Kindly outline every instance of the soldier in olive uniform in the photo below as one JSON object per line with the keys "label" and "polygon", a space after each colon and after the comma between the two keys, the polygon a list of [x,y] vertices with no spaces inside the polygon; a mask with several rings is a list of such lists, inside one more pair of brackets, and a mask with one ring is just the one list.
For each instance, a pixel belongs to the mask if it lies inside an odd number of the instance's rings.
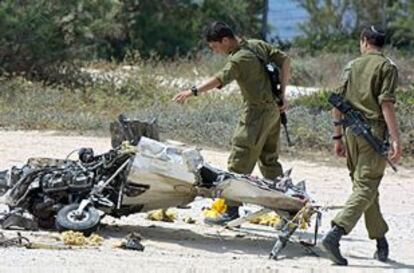
{"label": "soldier in olive uniform", "polygon": [[[332,228],[325,236],[322,241],[322,246],[327,252],[332,261],[339,265],[347,265],[347,261],[341,254],[339,247],[339,241],[343,235],[350,233],[362,215],[364,215],[369,238],[377,240],[377,249],[374,256],[381,261],[386,261],[389,253],[388,244],[385,237],[388,227],[380,211],[378,187],[383,176],[386,165],[386,159],[376,152],[362,136],[355,136],[349,126],[343,133],[343,128],[334,121],[334,150],[338,156],[346,156],[347,164],[353,184],[353,190],[343,208],[332,221]],[[372,134],[385,141],[389,134],[391,143],[390,160],[395,163],[401,158],[401,148],[396,117],[394,107],[398,73],[396,65],[389,59],[385,57],[381,51],[385,41],[385,33],[378,27],[372,26],[363,29],[360,39],[360,48],[362,55],[352,61],[345,67],[341,85],[338,91],[355,109],[363,113],[372,129]],[[338,109],[333,108],[332,115],[335,121],[339,121],[342,116]],[[344,136],[345,144],[341,141]]]}
{"label": "soldier in olive uniform", "polygon": [[[221,71],[199,86],[194,86],[189,90],[180,91],[172,100],[183,104],[189,97],[198,95],[214,88],[220,88],[236,80],[240,88],[243,99],[243,109],[232,139],[232,144],[228,164],[229,171],[242,174],[251,174],[257,161],[264,177],[268,179],[274,179],[282,174],[282,167],[278,160],[279,156],[280,112],[285,110],[287,103],[285,99],[282,107],[278,106],[272,94],[270,79],[266,73],[263,64],[259,61],[258,56],[265,60],[274,62],[281,70],[281,86],[283,97],[290,71],[290,61],[288,56],[283,52],[260,40],[245,40],[235,36],[231,28],[222,22],[215,22],[207,29],[206,39],[210,47],[214,52],[228,55],[227,63]],[[229,204],[228,212],[215,220],[218,225],[238,217],[238,207],[234,204]],[[211,218],[210,224],[214,222]]]}

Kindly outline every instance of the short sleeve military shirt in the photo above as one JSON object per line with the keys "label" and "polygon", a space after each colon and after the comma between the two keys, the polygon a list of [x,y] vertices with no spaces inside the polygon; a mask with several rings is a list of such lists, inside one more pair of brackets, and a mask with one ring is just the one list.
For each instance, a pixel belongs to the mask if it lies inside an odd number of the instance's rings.
{"label": "short sleeve military shirt", "polygon": [[370,120],[384,120],[381,108],[381,104],[385,101],[396,102],[395,92],[398,80],[398,71],[396,65],[389,59],[379,52],[369,52],[355,59],[346,65],[342,74],[340,85],[336,92],[343,94],[346,99],[358,110],[362,112]]}
{"label": "short sleeve military shirt", "polygon": [[274,103],[274,100],[272,94],[270,81],[262,65],[256,55],[247,48],[253,49],[262,59],[268,60],[269,58],[278,65],[281,66],[287,57],[287,55],[281,51],[272,47],[271,45],[263,41],[257,40],[242,40],[239,47],[229,54],[228,61],[221,71],[215,74],[215,77],[221,82],[222,86],[228,85],[231,81],[236,80],[239,86],[245,103],[249,106],[262,106],[262,105]]}

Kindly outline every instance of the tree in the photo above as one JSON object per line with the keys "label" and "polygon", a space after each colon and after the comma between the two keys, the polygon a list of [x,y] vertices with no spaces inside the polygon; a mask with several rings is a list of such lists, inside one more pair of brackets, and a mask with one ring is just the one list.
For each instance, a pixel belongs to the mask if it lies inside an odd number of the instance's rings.
{"label": "tree", "polygon": [[342,46],[346,45],[345,40],[352,36],[354,31],[352,25],[350,25],[347,19],[348,13],[351,6],[351,0],[336,1],[334,0],[296,0],[300,6],[308,12],[310,18],[305,22],[299,24],[299,26],[304,35],[297,38],[295,42],[300,48],[305,48],[313,50],[317,50],[326,49],[335,50],[338,46]]}
{"label": "tree", "polygon": [[59,0],[55,1],[43,0],[31,1],[1,0],[0,5],[0,67],[6,71],[24,71],[34,75],[48,74],[44,69],[57,63],[78,59],[82,60],[101,59],[99,58],[122,60],[128,50],[137,50],[144,58],[155,54],[163,58],[169,58],[178,55],[185,55],[202,46],[202,32],[207,23],[217,20],[225,21],[237,29],[240,33],[255,37],[260,37],[262,0],[157,0]]}
{"label": "tree", "polygon": [[225,21],[243,34],[252,35],[260,38],[260,19],[261,5],[262,1],[230,0],[225,1],[213,0],[193,1],[195,0],[162,0],[158,1],[146,0],[138,1],[128,0],[123,2],[124,6],[122,21],[126,28],[129,41],[128,48],[138,49],[142,55],[147,56],[153,51],[163,56],[171,57],[177,54],[186,54],[195,48],[200,47],[204,27],[210,22],[218,20]]}
{"label": "tree", "polygon": [[410,49],[414,49],[414,28],[413,30],[414,22],[414,1],[398,1],[389,9],[390,22],[388,25],[388,30],[391,32],[390,43],[397,48]]}
{"label": "tree", "polygon": [[34,73],[41,73],[46,66],[72,58],[87,57],[95,56],[98,47],[109,46],[105,37],[123,35],[119,24],[113,23],[113,16],[116,12],[116,1],[106,0],[52,1],[45,0],[27,1],[4,0],[0,2],[0,66],[7,71],[24,71]]}
{"label": "tree", "polygon": [[309,13],[309,20],[301,24],[300,27],[304,35],[296,40],[299,46],[315,50],[327,49],[336,51],[341,50],[351,51],[355,46],[355,40],[359,35],[362,26],[375,24],[383,26],[387,31],[389,38],[394,44],[402,42],[406,44],[413,37],[407,33],[412,32],[408,26],[410,25],[409,20],[406,20],[409,14],[413,18],[414,13],[413,2],[405,0],[366,0],[362,1],[356,0],[297,0],[295,1]]}

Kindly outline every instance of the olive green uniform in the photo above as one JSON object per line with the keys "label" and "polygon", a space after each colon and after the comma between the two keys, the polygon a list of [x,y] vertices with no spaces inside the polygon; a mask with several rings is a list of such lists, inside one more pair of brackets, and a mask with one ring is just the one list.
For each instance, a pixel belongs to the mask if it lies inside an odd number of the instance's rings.
{"label": "olive green uniform", "polygon": [[243,99],[243,106],[242,113],[232,139],[232,146],[228,162],[228,169],[234,172],[244,174],[251,174],[257,161],[259,161],[259,167],[264,177],[269,179],[273,179],[282,174],[282,167],[278,160],[279,149],[280,119],[280,111],[272,95],[270,81],[262,65],[255,54],[247,48],[253,49],[261,58],[267,60],[269,58],[280,67],[288,56],[282,51],[275,49],[269,44],[259,40],[242,40],[239,47],[229,54],[227,63],[222,70],[214,76],[221,82],[222,86],[226,85],[232,81],[236,80],[240,88]]}
{"label": "olive green uniform", "polygon": [[[341,227],[348,233],[353,229],[360,217],[364,214],[366,227],[370,238],[375,239],[382,238],[389,229],[380,211],[378,188],[386,166],[386,160],[369,145],[362,136],[355,136],[350,128],[346,128],[345,133],[347,156],[347,164],[353,184],[353,191],[342,210],[336,216],[332,222]],[[367,119],[372,128],[372,133],[380,139],[385,139],[387,134],[387,128],[382,114],[381,103],[385,101],[395,102],[395,91],[397,83],[398,74],[396,66],[380,52],[369,52],[352,61],[346,66],[342,79],[342,84],[338,91],[352,104],[354,108],[362,112]]]}

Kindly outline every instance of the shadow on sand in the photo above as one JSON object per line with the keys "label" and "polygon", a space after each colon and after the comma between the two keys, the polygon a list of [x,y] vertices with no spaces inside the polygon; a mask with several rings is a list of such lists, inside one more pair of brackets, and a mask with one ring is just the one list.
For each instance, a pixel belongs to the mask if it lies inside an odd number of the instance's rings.
{"label": "shadow on sand", "polygon": [[[258,234],[252,234],[251,231],[235,232],[230,235],[220,233],[218,229],[214,231],[213,228],[207,232],[202,234],[184,228],[164,227],[154,225],[143,227],[144,226],[126,225],[117,226],[115,225],[107,225],[102,227],[99,233],[105,237],[122,238],[133,232],[137,232],[142,236],[144,240],[149,240],[159,242],[165,242],[179,245],[185,247],[203,250],[216,253],[252,254],[267,257],[272,249],[277,237],[274,231],[271,236],[269,230],[269,236]],[[282,251],[279,259],[292,259],[312,253],[298,243],[292,241]],[[318,248],[313,248],[317,255],[322,254]],[[243,234],[248,232],[251,236]]]}
{"label": "shadow on sand", "polygon": [[[165,227],[154,225],[147,226],[125,225],[105,225],[100,229],[100,234],[106,237],[118,238],[122,238],[133,232],[137,232],[146,240],[175,244],[179,245],[183,247],[198,249],[214,253],[219,253],[248,254],[260,256],[267,258],[276,240],[277,236],[274,231],[250,227],[237,229],[235,233],[225,234],[220,233],[219,229],[212,229],[204,233],[199,233],[185,228]],[[280,253],[278,260],[293,260],[305,256],[315,256],[328,259],[326,254],[316,246],[311,248],[303,246],[298,242],[298,238],[294,237]],[[414,265],[405,264],[392,260],[382,265],[350,265],[347,267],[359,268],[407,269],[414,270]],[[300,240],[311,241],[313,238],[313,232],[300,232]],[[373,258],[369,257],[355,256],[348,256],[352,259],[369,260]],[[320,233],[318,239],[318,243],[322,236]],[[348,240],[356,241],[349,237]]]}

